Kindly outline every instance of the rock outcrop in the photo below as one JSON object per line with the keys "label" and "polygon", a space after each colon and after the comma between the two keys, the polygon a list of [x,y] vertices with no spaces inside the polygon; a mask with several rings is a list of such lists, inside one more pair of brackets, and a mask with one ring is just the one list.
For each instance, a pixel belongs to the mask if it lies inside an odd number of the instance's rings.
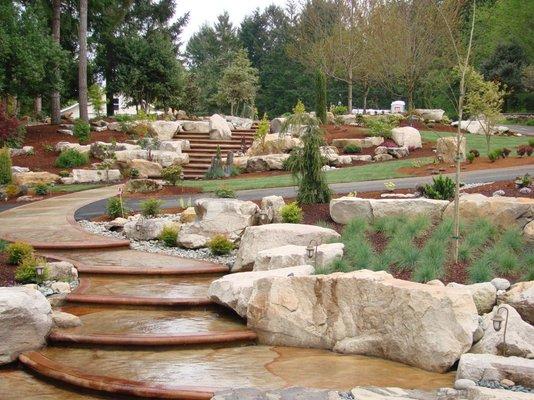
{"label": "rock outcrop", "polygon": [[467,290],[472,296],[476,306],[479,314],[484,314],[490,312],[493,308],[496,303],[497,299],[497,289],[492,283],[488,282],[479,283],[467,285],[459,284],[454,282],[450,282],[447,286],[453,288],[457,288]]}
{"label": "rock outcrop", "polygon": [[346,145],[355,145],[361,148],[368,148],[378,146],[384,142],[384,138],[379,136],[370,136],[372,137],[360,138],[348,138],[332,139],[332,146],[343,149]]}
{"label": "rock outcrop", "polygon": [[[307,264],[311,264],[315,266],[315,257],[309,258],[307,254],[306,246],[287,245],[258,252],[254,265],[253,270],[258,271],[278,269],[287,267]],[[337,258],[342,258],[344,246],[342,243],[334,243],[330,244],[324,244],[317,246],[317,255],[316,259],[317,267],[323,267],[329,264]]]}
{"label": "rock outcrop", "polygon": [[468,353],[461,356],[456,375],[456,379],[470,379],[474,381],[486,380],[499,381],[503,379],[508,379],[512,381],[516,384],[528,387],[534,387],[534,359],[529,359],[517,357],[505,357],[488,354],[478,354]]}
{"label": "rock outcrop", "polygon": [[389,273],[360,270],[352,273],[283,278],[267,278],[256,281],[247,312],[248,326],[258,333],[260,342],[268,344],[333,349],[338,352],[374,356],[393,360],[428,370],[445,372],[471,347],[474,332],[478,325],[476,308],[471,296],[467,292],[395,279]]}
{"label": "rock outcrop", "polygon": [[[436,156],[438,160],[447,163],[454,163],[455,161],[457,150],[457,144],[458,142],[456,136],[450,136],[448,137],[442,137],[437,139],[436,148]],[[460,141],[460,156],[461,162],[466,161],[466,138],[462,137]]]}
{"label": "rock outcrop", "polygon": [[159,140],[168,140],[172,139],[175,134],[180,131],[180,123],[176,121],[171,121],[159,120],[151,122],[150,126],[157,136]]}
{"label": "rock outcrop", "polygon": [[290,244],[296,245],[307,246],[313,239],[318,244],[322,244],[340,238],[339,234],[331,229],[311,225],[295,224],[270,224],[268,225],[255,226],[246,228],[241,240],[235,263],[232,269],[234,271],[238,271],[252,268],[254,262],[259,251],[270,249]]}
{"label": "rock outcrop", "polygon": [[500,303],[505,303],[510,305],[518,312],[522,319],[534,325],[534,281],[527,281],[525,282],[520,282],[513,285],[510,290],[505,293],[499,300]]}
{"label": "rock outcrop", "polygon": [[73,183],[87,183],[110,182],[117,181],[122,178],[120,171],[117,169],[100,169],[96,170],[80,169],[72,169],[72,177]]}
{"label": "rock outcrop", "polygon": [[249,301],[253,291],[254,283],[260,279],[268,277],[304,276],[310,275],[314,272],[314,268],[310,264],[290,267],[267,271],[254,271],[229,274],[212,282],[209,289],[208,294],[211,300],[235,310],[241,317],[246,317]]}
{"label": "rock outcrop", "polygon": [[41,171],[43,172],[26,172],[13,174],[13,182],[19,186],[23,185],[27,186],[29,185],[44,184],[51,184],[60,181],[60,176],[49,172]]}
{"label": "rock outcrop", "polygon": [[25,351],[35,350],[45,345],[47,335],[52,327],[51,307],[45,296],[38,291],[33,289],[22,287],[0,287],[0,365],[8,363],[16,360],[19,354]]}

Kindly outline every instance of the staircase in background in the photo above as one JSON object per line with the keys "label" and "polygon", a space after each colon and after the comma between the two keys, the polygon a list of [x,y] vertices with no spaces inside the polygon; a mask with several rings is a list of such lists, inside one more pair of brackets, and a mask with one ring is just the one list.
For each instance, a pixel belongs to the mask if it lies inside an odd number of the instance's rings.
{"label": "staircase in background", "polygon": [[241,150],[244,145],[246,149],[251,146],[253,141],[254,135],[256,130],[254,125],[251,129],[245,130],[232,130],[232,140],[211,140],[209,133],[205,133],[187,132],[179,134],[179,138],[189,140],[191,144],[191,149],[182,151],[189,155],[189,164],[183,166],[184,179],[202,179],[210,166],[212,157],[216,154],[218,145],[220,146],[223,160],[225,160],[227,154],[231,151],[236,152]]}

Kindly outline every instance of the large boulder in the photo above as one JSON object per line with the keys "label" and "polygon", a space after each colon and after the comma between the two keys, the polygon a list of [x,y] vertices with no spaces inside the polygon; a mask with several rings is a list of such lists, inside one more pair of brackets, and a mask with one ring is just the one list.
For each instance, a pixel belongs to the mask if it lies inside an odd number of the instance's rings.
{"label": "large boulder", "polygon": [[414,109],[415,113],[421,117],[424,121],[429,121],[440,122],[442,121],[445,114],[445,111],[441,109]]}
{"label": "large boulder", "polygon": [[113,158],[113,156],[116,151],[131,150],[138,150],[142,148],[138,145],[126,143],[116,143],[116,144],[104,142],[99,141],[91,144],[90,149],[91,156],[95,158],[103,160]]}
{"label": "large boulder", "polygon": [[448,287],[457,288],[463,289],[468,291],[472,296],[476,306],[479,314],[484,314],[490,312],[493,308],[496,303],[497,299],[497,289],[492,283],[488,282],[478,283],[467,285],[460,284],[452,282],[447,285]]}
{"label": "large boulder", "polygon": [[74,150],[80,153],[85,154],[89,154],[91,151],[91,145],[81,145],[77,143],[73,143],[62,141],[57,143],[54,147],[54,151],[61,152],[67,150]]}
{"label": "large boulder", "polygon": [[132,169],[137,169],[139,178],[160,178],[162,174],[163,168],[159,163],[142,159],[133,159],[128,163],[128,167]]}
{"label": "large boulder", "polygon": [[449,203],[448,201],[427,199],[423,198],[397,199],[366,199],[354,197],[341,197],[330,201],[330,215],[335,222],[342,224],[346,224],[355,218],[362,218],[371,222],[376,218],[389,217],[403,215],[403,216],[412,217],[423,215],[429,216],[433,220],[440,220],[443,212]]}
{"label": "large boulder", "polygon": [[392,138],[398,146],[403,147],[410,149],[421,148],[422,146],[422,141],[421,136],[418,130],[412,127],[398,127],[391,130]]}
{"label": "large boulder", "polygon": [[337,258],[342,258],[344,246],[342,243],[334,243],[330,244],[324,244],[317,246],[317,255],[311,258],[307,256],[306,246],[291,245],[287,245],[270,249],[263,250],[258,252],[253,269],[255,271],[260,271],[278,269],[293,266],[308,264],[317,264],[316,267],[323,267],[329,264]]}
{"label": "large boulder", "polygon": [[320,149],[321,156],[326,160],[329,165],[334,165],[338,163],[339,156],[339,152],[336,146],[321,146]]}
{"label": "large boulder", "polygon": [[461,356],[456,375],[456,379],[470,379],[476,382],[482,380],[499,381],[503,379],[508,379],[512,381],[516,384],[528,387],[534,387],[534,359],[529,359],[517,357],[506,357],[489,354],[480,354],[466,353]]}
{"label": "large boulder", "polygon": [[120,171],[117,169],[101,169],[97,170],[77,169],[73,169],[72,172],[73,183],[87,183],[108,182],[119,181],[122,177]]}
{"label": "large boulder", "polygon": [[[460,212],[460,216],[462,220],[473,220],[481,218],[485,218],[504,228],[509,228],[513,226],[523,229],[526,224],[534,218],[534,199],[526,198],[502,197],[488,197],[481,194],[463,194],[460,198],[459,204]],[[454,204],[450,203],[443,215],[452,218],[454,211]]]}
{"label": "large boulder", "polygon": [[208,133],[210,132],[210,123],[207,121],[183,121],[181,122],[183,130],[187,132]]}
{"label": "large boulder", "polygon": [[164,221],[152,219],[148,219],[141,216],[138,218],[134,218],[130,220],[124,224],[124,233],[128,239],[131,239],[141,241],[145,241],[157,239],[159,237],[163,230],[165,223]]}
{"label": "large boulder", "polygon": [[35,350],[45,345],[47,336],[52,327],[51,305],[43,295],[37,290],[24,287],[0,287],[0,365],[8,363],[16,360],[19,354],[26,351]]}
{"label": "large boulder", "polygon": [[333,349],[337,352],[366,355],[389,359],[432,371],[445,372],[471,347],[474,332],[478,325],[476,308],[471,297],[467,292],[395,279],[389,273],[363,270],[350,273],[284,278],[267,278],[257,281],[249,302],[247,316],[248,326],[257,332],[261,343],[276,345]]}
{"label": "large boulder", "polygon": [[234,310],[242,317],[246,317],[249,300],[252,294],[254,283],[260,279],[267,277],[274,277],[301,276],[310,275],[314,272],[314,268],[309,265],[301,265],[267,271],[259,271],[243,272],[225,275],[224,277],[214,280],[210,285],[208,292],[210,299]]}
{"label": "large boulder", "polygon": [[246,155],[251,156],[286,153],[290,152],[293,148],[297,147],[302,146],[302,142],[299,138],[295,138],[288,135],[269,134],[264,137],[263,142],[259,140],[254,140],[252,146],[247,150]]}
{"label": "large boulder", "polygon": [[262,155],[258,156],[248,157],[246,167],[247,172],[257,172],[273,170],[284,170],[284,162],[289,158],[290,154],[270,154],[268,155]]}
{"label": "large boulder", "polygon": [[245,229],[237,255],[236,261],[232,269],[234,271],[238,271],[252,268],[254,262],[259,251],[270,249],[290,244],[296,245],[307,246],[313,240],[320,244],[326,243],[340,238],[339,234],[331,229],[311,225],[295,224],[270,224],[265,225],[249,227]]}
{"label": "large boulder", "polygon": [[150,125],[152,129],[160,140],[168,140],[172,139],[175,134],[179,131],[180,127],[180,123],[176,121],[171,121],[159,120],[151,123]]}
{"label": "large boulder", "polygon": [[278,117],[280,118],[274,118],[270,123],[270,132],[273,133],[280,133],[282,129],[282,127],[286,120],[286,118]]}
{"label": "large boulder", "polygon": [[233,240],[237,240],[245,228],[255,224],[256,218],[259,208],[256,204],[250,201],[243,201],[235,199],[204,198],[196,200],[195,205],[196,221],[189,225],[183,226],[181,234],[194,234],[210,238],[216,235],[224,235]]}
{"label": "large boulder", "polygon": [[[470,352],[472,353],[501,355],[505,349],[506,355],[511,356],[526,357],[530,354],[534,354],[534,327],[521,319],[521,317],[514,308],[508,305],[503,305],[499,307],[494,307],[493,311],[484,316],[481,325],[484,332],[483,337],[471,348]],[[508,311],[508,319],[506,335],[506,349],[504,347],[503,341],[504,329],[495,332],[492,319],[501,307],[505,307]],[[499,314],[505,316],[505,312],[501,310]]]}
{"label": "large boulder", "polygon": [[163,167],[167,167],[171,165],[181,165],[189,163],[189,155],[186,153],[178,153],[174,151],[169,151],[153,150],[149,152],[148,150],[124,150],[115,152],[115,159],[120,163],[130,164],[132,160],[139,159],[147,160],[158,163]]}
{"label": "large boulder", "polygon": [[19,173],[13,174],[13,182],[19,186],[25,185],[23,186],[42,184],[51,184],[60,181],[60,176],[49,172],[29,172]]}
{"label": "large boulder", "polygon": [[[445,136],[437,139],[436,148],[436,156],[439,161],[450,164],[455,162],[456,155],[457,151],[457,145],[458,141],[455,136]],[[460,140],[460,161],[462,162],[466,160],[466,139],[463,135]]]}
{"label": "large boulder", "polygon": [[213,114],[209,119],[210,139],[217,140],[231,140],[232,136],[231,130],[226,120],[218,114]]}
{"label": "large boulder", "polygon": [[243,129],[248,130],[246,129],[251,129],[253,122],[253,120],[248,118],[243,118],[235,116],[226,116],[225,118],[227,122],[231,123],[236,129]]}
{"label": "large boulder", "polygon": [[523,236],[526,242],[533,243],[534,243],[534,220],[533,220],[526,224],[523,230]]}
{"label": "large boulder", "polygon": [[503,295],[499,300],[499,302],[508,304],[514,308],[524,320],[534,325],[534,281],[528,281],[524,282],[520,282],[513,285],[510,290]]}
{"label": "large boulder", "polygon": [[366,148],[375,147],[380,145],[384,142],[384,138],[379,136],[370,136],[372,137],[360,138],[340,138],[332,140],[332,146],[342,149],[348,145],[353,145],[357,146],[361,148]]}

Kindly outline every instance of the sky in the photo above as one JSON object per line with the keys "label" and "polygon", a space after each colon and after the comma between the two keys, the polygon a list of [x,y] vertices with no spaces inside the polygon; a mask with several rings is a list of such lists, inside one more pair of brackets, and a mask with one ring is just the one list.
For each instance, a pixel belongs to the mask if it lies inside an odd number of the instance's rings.
{"label": "sky", "polygon": [[190,15],[189,22],[184,29],[182,36],[182,43],[186,44],[190,37],[201,27],[203,23],[213,24],[216,20],[218,15],[222,14],[225,10],[228,11],[231,20],[234,25],[239,25],[245,16],[248,15],[257,8],[263,9],[271,4],[285,6],[287,0],[178,0],[177,3],[176,15],[181,15],[190,10]]}

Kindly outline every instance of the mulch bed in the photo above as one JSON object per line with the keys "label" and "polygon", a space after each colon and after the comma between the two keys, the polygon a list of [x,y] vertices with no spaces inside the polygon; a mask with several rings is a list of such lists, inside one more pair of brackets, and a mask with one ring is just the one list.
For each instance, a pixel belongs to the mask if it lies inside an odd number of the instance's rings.
{"label": "mulch bed", "polygon": [[15,277],[14,279],[16,267],[7,263],[7,255],[0,252],[0,286],[13,286],[15,283]]}
{"label": "mulch bed", "polygon": [[420,131],[429,131],[452,132],[457,132],[457,127],[449,125],[439,123],[427,124],[421,121],[414,121],[410,124],[408,120],[402,120],[399,124],[400,127],[411,126],[415,128]]}
{"label": "mulch bed", "polygon": [[[46,151],[45,147],[50,146],[54,147],[59,142],[63,141],[73,143],[79,143],[75,137],[69,135],[57,133],[57,130],[60,129],[58,125],[34,125],[27,127],[27,131],[24,143],[24,146],[33,146],[35,151],[35,155],[24,155],[13,157],[13,165],[30,168],[31,171],[45,171],[58,174],[57,173],[63,169],[53,166],[58,155],[58,152],[52,151]],[[91,132],[89,144],[99,141],[110,142],[114,140],[117,142],[123,142],[130,139],[126,133],[106,130],[102,132]],[[101,160],[92,158],[89,163],[101,162]]]}

